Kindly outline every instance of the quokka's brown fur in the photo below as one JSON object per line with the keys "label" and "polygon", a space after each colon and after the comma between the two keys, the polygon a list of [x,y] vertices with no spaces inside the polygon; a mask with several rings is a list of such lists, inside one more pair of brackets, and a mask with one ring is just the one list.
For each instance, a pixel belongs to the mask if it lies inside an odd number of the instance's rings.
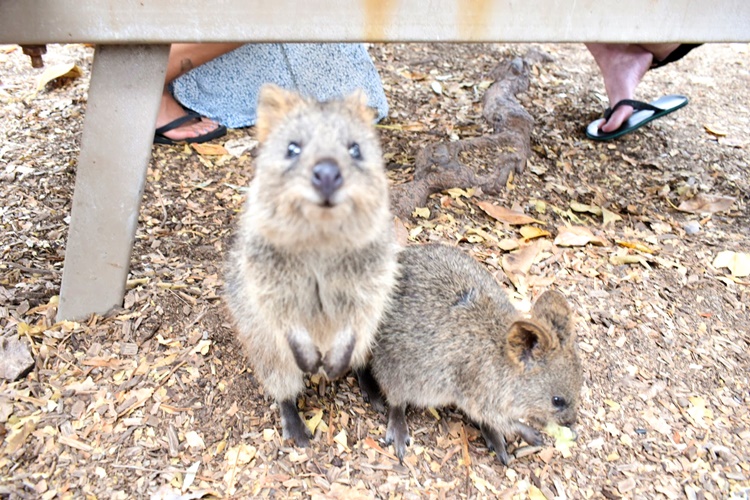
{"label": "quokka's brown fur", "polygon": [[540,444],[543,438],[536,430],[523,422],[542,425],[553,423],[571,425],[575,419],[582,381],[581,366],[575,345],[571,312],[562,294],[551,291],[543,293],[534,305],[529,319],[515,309],[500,286],[482,265],[456,248],[439,245],[410,246],[399,254],[400,277],[394,292],[393,303],[382,323],[373,350],[371,370],[390,406],[386,442],[394,444],[397,455],[401,459],[410,440],[405,417],[406,406],[429,407],[455,405],[479,425],[490,447],[505,465],[509,460],[505,437],[520,435],[531,444]]}
{"label": "quokka's brown fur", "polygon": [[379,141],[372,125],[373,115],[360,92],[341,100],[319,103],[270,85],[261,90],[258,106],[257,131],[260,146],[255,173],[228,261],[226,277],[228,305],[236,324],[237,334],[251,364],[267,393],[279,403],[284,435],[300,446],[309,445],[309,433],[297,412],[296,397],[304,388],[303,373],[323,370],[330,379],[342,375],[350,367],[365,366],[369,357],[373,338],[395,282],[397,270],[397,249],[389,207],[388,188]]}

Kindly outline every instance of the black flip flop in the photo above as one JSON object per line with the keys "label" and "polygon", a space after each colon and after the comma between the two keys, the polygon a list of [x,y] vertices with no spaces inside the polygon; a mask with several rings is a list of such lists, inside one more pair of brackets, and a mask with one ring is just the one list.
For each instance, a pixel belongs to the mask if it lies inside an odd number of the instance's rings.
{"label": "black flip flop", "polygon": [[[628,99],[621,100],[612,107],[605,110],[603,117],[592,122],[587,126],[586,134],[590,139],[603,141],[616,138],[631,132],[656,119],[666,115],[683,107],[688,104],[688,98],[681,95],[667,95],[649,103]],[[608,133],[600,131],[599,126],[610,117],[615,110],[624,105],[628,105],[634,108],[634,113],[615,131]]]}
{"label": "black flip flop", "polygon": [[196,137],[188,138],[181,140],[174,140],[167,137],[164,134],[179,127],[192,120],[199,120],[202,118],[200,114],[190,110],[186,110],[186,114],[183,116],[174,120],[155,130],[154,144],[160,144],[173,145],[185,143],[202,143],[223,136],[227,133],[226,127],[222,125],[218,125],[218,127],[212,131]]}

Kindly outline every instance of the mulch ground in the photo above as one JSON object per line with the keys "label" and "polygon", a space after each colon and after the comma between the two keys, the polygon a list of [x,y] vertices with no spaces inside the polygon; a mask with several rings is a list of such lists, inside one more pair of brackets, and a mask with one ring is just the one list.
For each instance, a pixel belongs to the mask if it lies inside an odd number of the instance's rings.
{"label": "mulch ground", "polygon": [[[48,47],[47,67],[74,62],[81,75],[57,79],[37,90],[39,75],[16,47],[0,46],[0,225],[0,335],[22,338],[36,359],[33,369],[17,381],[0,381],[0,498],[206,498],[210,497],[415,498],[747,498],[750,493],[750,278],[745,274],[750,246],[750,108],[750,48],[747,44],[703,46],[679,62],[647,74],[637,96],[647,101],[671,92],[688,95],[692,104],[613,143],[594,143],[585,138],[582,128],[605,108],[603,84],[583,45],[385,44],[369,48],[382,76],[392,112],[380,129],[392,184],[409,182],[417,153],[428,144],[478,137],[494,132],[482,117],[482,96],[500,59],[526,56],[532,69],[531,87],[517,98],[535,120],[531,141],[533,151],[523,174],[511,177],[502,193],[493,197],[464,185],[434,195],[397,223],[404,243],[437,242],[456,245],[486,264],[522,308],[548,287],[562,291],[574,306],[585,377],[576,445],[567,457],[552,445],[534,449],[517,442],[512,465],[504,467],[489,453],[479,431],[451,407],[409,413],[413,443],[402,466],[383,443],[386,419],[363,402],[353,377],[332,383],[315,378],[301,399],[301,411],[317,432],[311,449],[296,449],[281,441],[278,410],[263,394],[234,338],[221,297],[223,261],[246,185],[252,177],[252,149],[253,129],[235,130],[216,143],[236,153],[215,155],[186,146],[153,148],[124,306],[106,317],[54,323],[93,49],[78,45]],[[491,168],[492,156],[467,159],[477,168]],[[510,210],[488,213],[486,202]],[[524,222],[516,211],[539,221]]]}

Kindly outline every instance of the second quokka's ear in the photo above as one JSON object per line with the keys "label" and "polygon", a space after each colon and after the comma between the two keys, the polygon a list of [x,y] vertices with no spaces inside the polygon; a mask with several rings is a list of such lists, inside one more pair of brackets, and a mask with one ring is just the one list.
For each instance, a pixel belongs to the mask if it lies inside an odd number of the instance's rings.
{"label": "second quokka's ear", "polygon": [[525,366],[531,363],[538,361],[555,349],[559,348],[559,343],[556,337],[551,334],[545,327],[532,320],[522,319],[514,322],[510,327],[507,338],[507,343],[508,355],[512,361]]}
{"label": "second quokka's ear", "polygon": [[260,142],[264,142],[270,132],[291,110],[304,103],[304,99],[297,93],[285,90],[280,87],[273,84],[265,84],[260,89],[257,108],[256,133],[257,138]]}
{"label": "second quokka's ear", "polygon": [[531,312],[532,317],[543,324],[549,324],[554,333],[563,345],[572,338],[572,330],[573,324],[572,313],[566,299],[560,292],[549,290],[543,293],[536,301]]}
{"label": "second quokka's ear", "polygon": [[368,105],[368,98],[365,92],[360,89],[355,90],[344,99],[345,105],[364,121],[368,123],[372,122],[376,116],[376,111]]}

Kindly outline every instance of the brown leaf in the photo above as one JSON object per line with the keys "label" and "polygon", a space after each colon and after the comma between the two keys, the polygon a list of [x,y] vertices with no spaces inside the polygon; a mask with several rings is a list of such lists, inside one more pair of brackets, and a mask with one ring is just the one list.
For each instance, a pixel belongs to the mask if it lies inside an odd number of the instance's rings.
{"label": "brown leaf", "polygon": [[229,153],[223,146],[218,144],[202,143],[192,143],[191,145],[200,155],[207,156],[217,156],[224,155]]}
{"label": "brown leaf", "polygon": [[515,211],[486,202],[477,202],[477,204],[480,208],[493,218],[501,222],[513,225],[524,225],[534,223],[545,224],[544,222],[533,218],[526,215],[521,212]]}
{"label": "brown leaf", "polygon": [[609,244],[605,238],[599,236],[595,236],[588,228],[581,226],[573,226],[569,227],[558,227],[558,234],[554,241],[555,245],[568,247],[575,246],[584,246],[589,243],[601,246],[608,246]]}
{"label": "brown leaf", "polygon": [[683,201],[677,208],[679,210],[690,213],[699,214],[722,212],[730,209],[735,202],[735,198],[726,196],[709,195],[703,194],[699,194],[691,199]]}

